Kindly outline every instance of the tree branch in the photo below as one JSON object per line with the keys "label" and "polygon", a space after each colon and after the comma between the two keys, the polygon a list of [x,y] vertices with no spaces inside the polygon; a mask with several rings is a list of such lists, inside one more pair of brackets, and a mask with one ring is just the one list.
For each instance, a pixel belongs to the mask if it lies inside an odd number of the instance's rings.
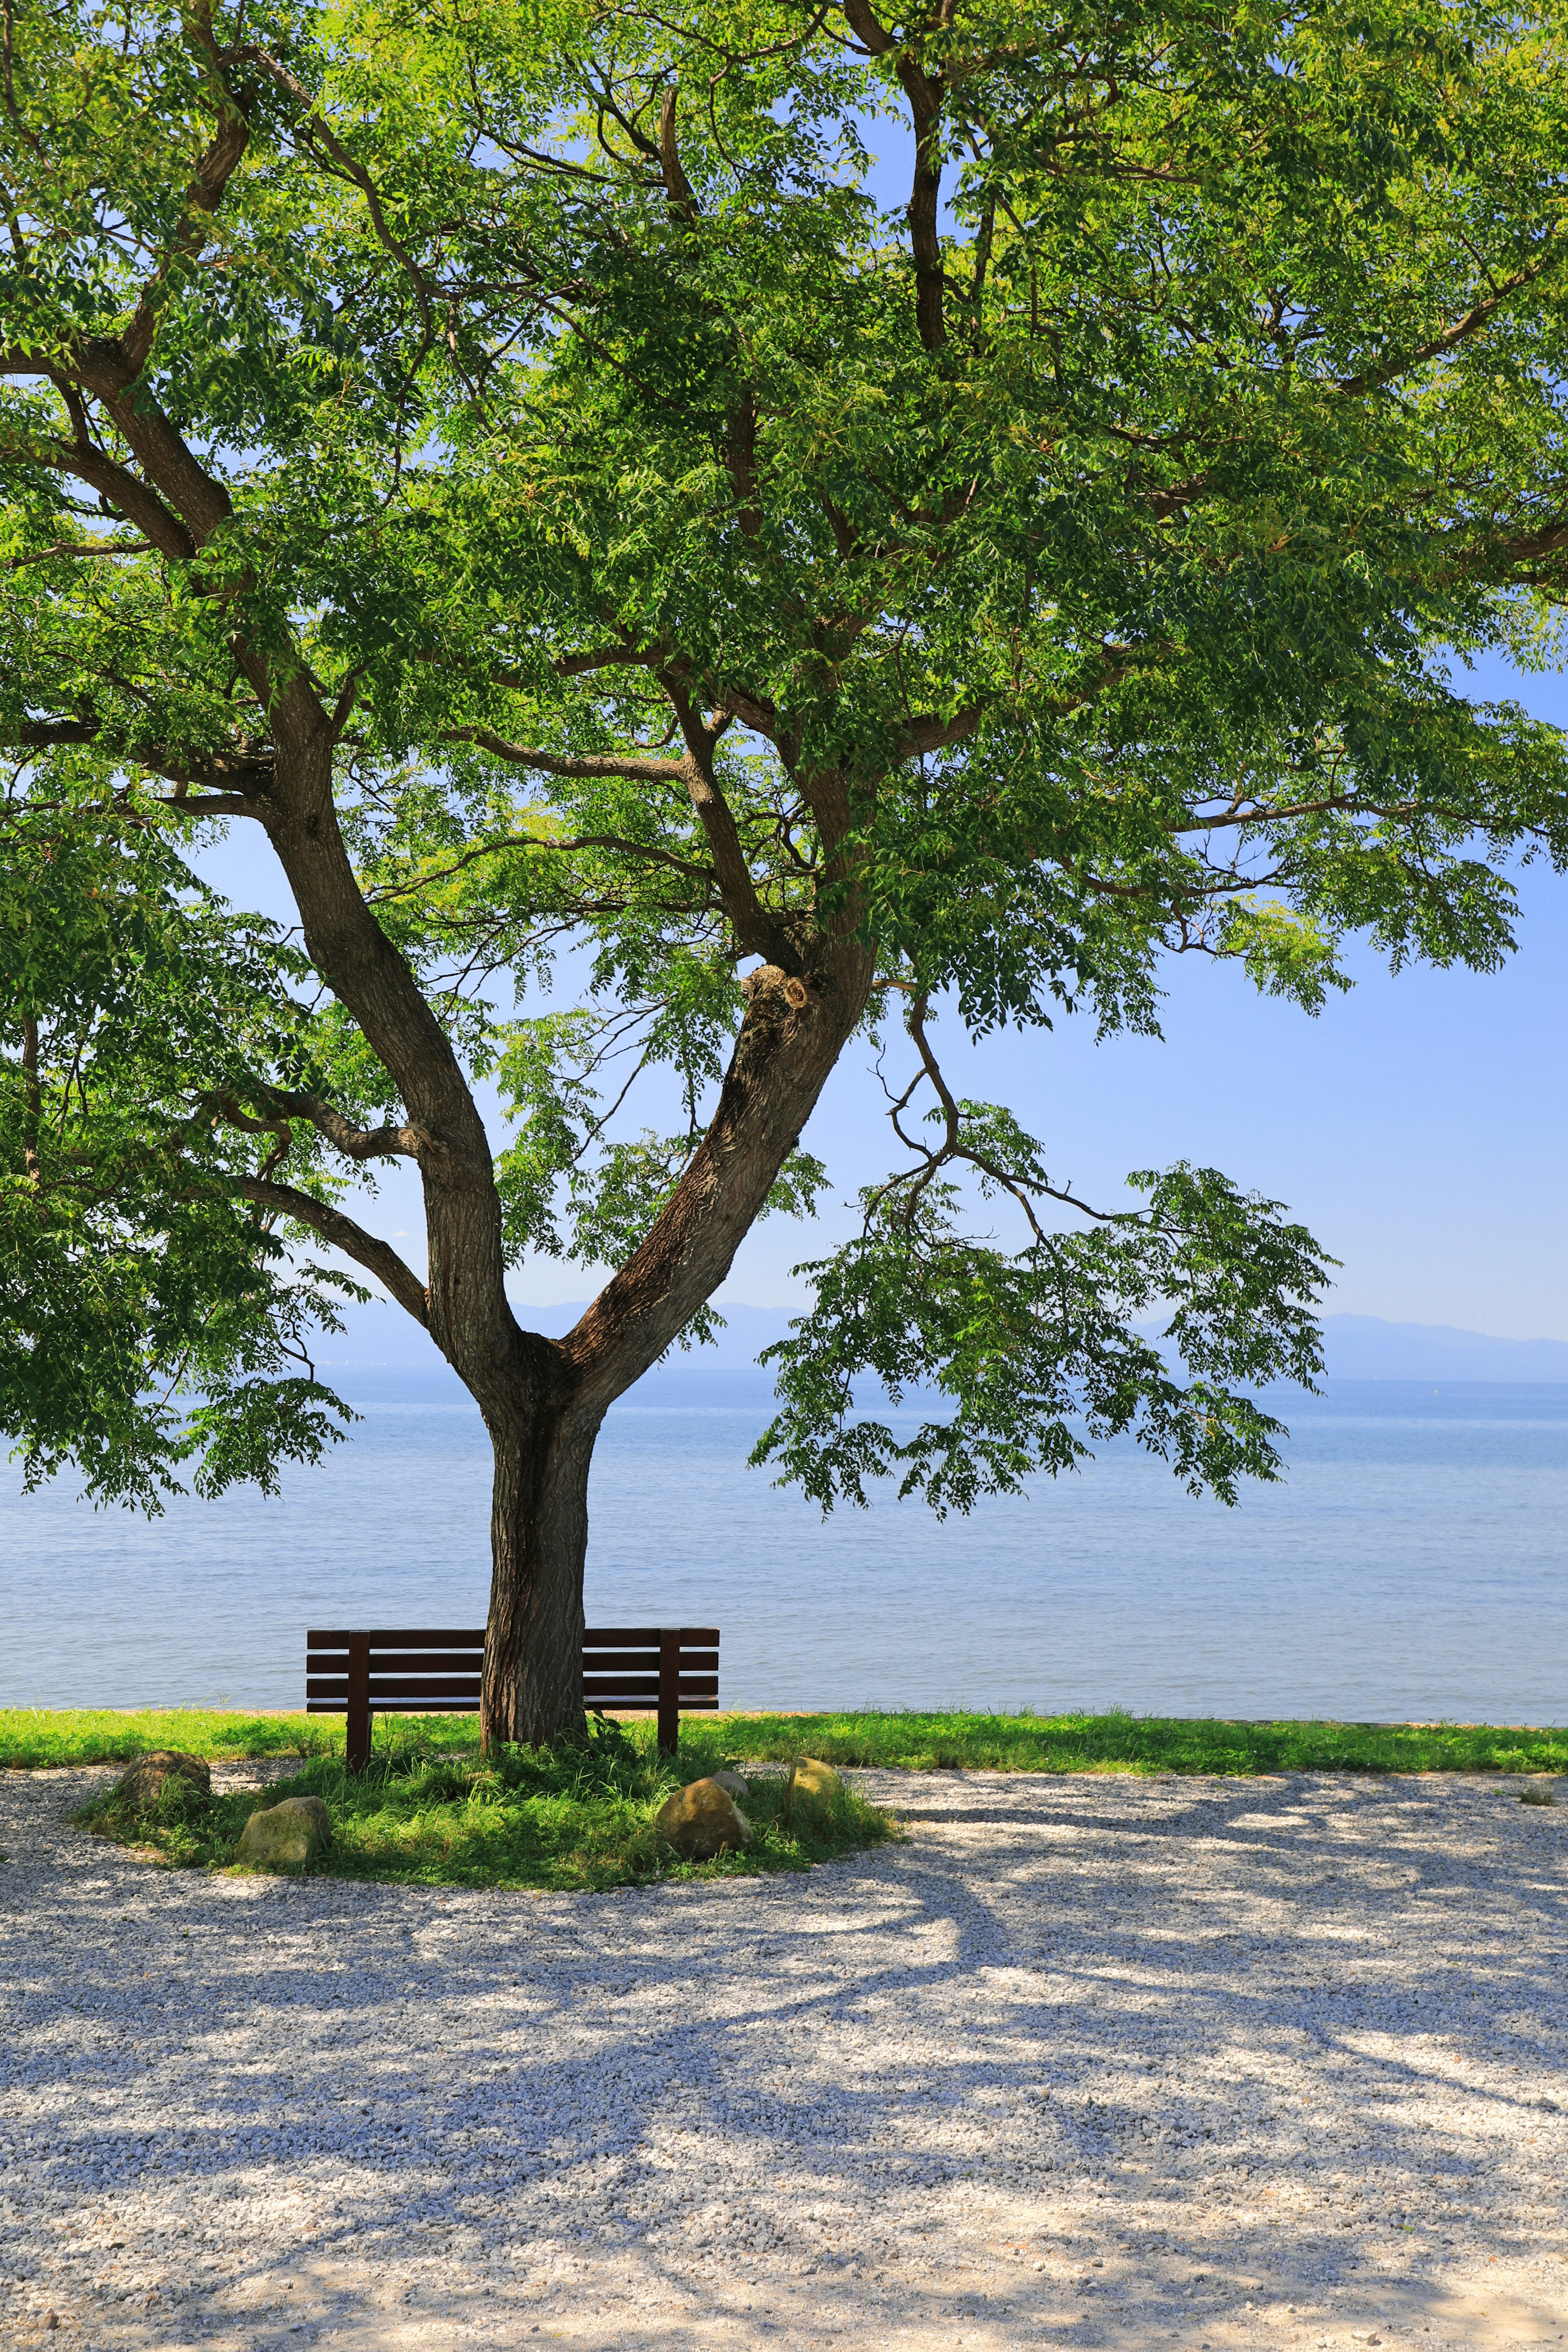
{"label": "tree branch", "polygon": [[443,866],[434,869],[404,885],[371,890],[367,895],[369,903],[407,898],[454,876],[486,857],[519,851],[535,850],[570,854],[589,849],[600,849],[659,863],[710,888],[716,879],[713,869],[679,857],[660,846],[614,835],[579,835],[557,840],[525,835],[507,836],[476,845]]}
{"label": "tree branch", "polygon": [[420,310],[424,350],[428,350],[435,339],[429,281],[410,251],[393,234],[386,218],[372,178],[333,135],[302,84],[267,51],[254,47],[245,53],[306,110],[308,131],[316,139],[365,198],[376,237],[404,270],[412,283]]}
{"label": "tree branch", "polygon": [[[622,666],[654,667],[665,657],[664,650],[619,645],[597,648],[585,653],[557,657],[551,665],[559,676],[566,677],[586,674],[605,667]],[[506,674],[497,674],[497,683],[522,685],[524,681]]]}
{"label": "tree branch", "polygon": [[416,1160],[430,1139],[412,1126],[386,1124],[374,1130],[361,1129],[332,1106],[305,1092],[267,1092],[267,1101],[284,1118],[299,1117],[309,1122],[343,1155],[359,1162],[376,1158],[409,1157]]}
{"label": "tree branch", "polygon": [[932,751],[966,740],[977,727],[983,714],[979,709],[971,707],[945,720],[931,715],[914,719],[897,733],[895,740],[900,752],[906,756]]}
{"label": "tree branch", "polygon": [[944,310],[945,284],[937,226],[941,173],[938,131],[944,94],[944,75],[928,76],[911,51],[898,47],[874,16],[867,0],[843,0],[845,18],[858,37],[873,57],[895,53],[894,71],[908,100],[915,139],[915,162],[912,195],[907,208],[915,275],[917,330],[926,351],[939,350],[946,341]]}
{"label": "tree branch", "polygon": [[142,291],[120,347],[133,373],[140,373],[150,355],[172,260],[193,260],[205,243],[206,228],[200,215],[214,214],[228,182],[249,144],[249,125],[230,100],[230,110],[220,121],[216,132],[196,165],[195,176],[187,192],[186,209],[175,231],[169,256]]}
{"label": "tree branch", "polygon": [[362,1265],[423,1328],[429,1328],[427,1296],[415,1275],[388,1244],[372,1235],[338,1210],[294,1188],[248,1176],[236,1179],[237,1192],[252,1203],[287,1216],[316,1232],[320,1238]]}
{"label": "tree branch", "polygon": [[1384,386],[1458,346],[1494,317],[1511,295],[1537,278],[1559,258],[1559,249],[1549,249],[1542,257],[1516,274],[1421,346],[1384,368],[1366,371],[1355,376],[1339,380],[1337,388],[1342,394],[1354,396]]}
{"label": "tree branch", "polygon": [[695,195],[680,161],[675,135],[676,89],[670,86],[662,96],[658,146],[661,173],[672,215],[688,226],[695,226],[700,215]]}
{"label": "tree branch", "polygon": [[567,778],[588,779],[600,776],[618,776],[635,781],[685,782],[685,764],[680,761],[613,754],[563,755],[517,745],[482,728],[465,727],[443,730],[438,740],[449,742],[468,741],[512,763]]}
{"label": "tree branch", "polygon": [[150,487],[86,440],[78,442],[51,441],[44,444],[15,445],[1,453],[54,472],[69,474],[86,482],[134,526],[158,552],[175,562],[187,562],[195,551],[195,541],[183,524]]}
{"label": "tree branch", "polygon": [[786,926],[776,919],[760,899],[730,807],[715,775],[712,757],[718,731],[706,726],[694,707],[682,681],[667,673],[661,680],[674,709],[688,748],[686,760],[680,763],[680,773],[707,841],[721,901],[740,947],[790,973],[798,973],[801,957]]}

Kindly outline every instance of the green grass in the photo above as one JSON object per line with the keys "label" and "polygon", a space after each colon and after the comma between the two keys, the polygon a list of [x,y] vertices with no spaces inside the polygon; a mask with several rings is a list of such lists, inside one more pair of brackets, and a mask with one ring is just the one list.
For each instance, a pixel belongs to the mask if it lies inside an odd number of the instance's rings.
{"label": "green grass", "polygon": [[489,1762],[413,1727],[393,1727],[362,1773],[349,1775],[338,1757],[317,1756],[260,1797],[254,1791],[208,1797],[178,1779],[167,1783],[156,1808],[147,1815],[121,1807],[111,1791],[78,1811],[78,1824],[174,1867],[227,1868],[250,1814],[287,1796],[318,1795],[327,1805],[332,1829],[330,1850],[315,1867],[320,1875],[431,1885],[588,1891],[660,1879],[703,1879],[797,1870],[898,1834],[894,1821],[846,1786],[827,1807],[800,1807],[787,1819],[783,1772],[756,1775],[745,1810],[756,1834],[751,1847],[699,1865],[684,1862],[655,1827],[654,1816],[666,1795],[704,1768],[687,1756],[676,1766],[657,1757],[650,1726],[632,1734],[610,1727],[581,1750],[560,1753],[507,1750]]}
{"label": "green grass", "polygon": [[756,1759],[783,1759],[804,1751],[838,1764],[910,1769],[1245,1775],[1326,1770],[1387,1772],[1471,1771],[1536,1772],[1568,1770],[1568,1729],[1351,1724],[1304,1720],[1257,1722],[1142,1717],[1122,1712],[1055,1716],[866,1712],[718,1718],[715,1730],[736,1752]]}
{"label": "green grass", "polygon": [[[1490,1727],[1369,1725],[1300,1720],[1262,1723],[1147,1717],[1121,1713],[1047,1716],[858,1712],[797,1716],[744,1715],[688,1718],[682,1728],[678,1774],[687,1780],[737,1757],[780,1762],[805,1751],[838,1763],[922,1769],[950,1769],[1250,1774],[1301,1770],[1568,1772],[1568,1729]],[[0,1765],[26,1768],[122,1761],[158,1747],[173,1748],[215,1759],[283,1755],[342,1759],[344,1729],[337,1717],[252,1716],[202,1709],[135,1713],[0,1709]],[[417,1737],[424,1755],[477,1763],[479,1737],[475,1717],[376,1718],[377,1749]],[[651,1740],[650,1725],[631,1727],[634,1744]]]}
{"label": "green grass", "polygon": [[57,1710],[0,1708],[0,1767],[35,1769],[128,1761],[153,1749],[173,1749],[213,1759],[343,1754],[344,1734],[340,1719],[305,1716],[249,1716],[230,1711],[191,1708],[151,1709],[131,1713],[104,1709]]}

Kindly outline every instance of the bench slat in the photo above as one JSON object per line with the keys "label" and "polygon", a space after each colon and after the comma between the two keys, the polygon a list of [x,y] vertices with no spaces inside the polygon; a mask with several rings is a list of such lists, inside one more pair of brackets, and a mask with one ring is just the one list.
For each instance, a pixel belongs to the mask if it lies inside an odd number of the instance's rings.
{"label": "bench slat", "polygon": [[482,1678],[478,1675],[445,1675],[437,1677],[379,1676],[371,1675],[370,1687],[371,1705],[376,1709],[398,1702],[414,1703],[425,1697],[469,1700],[478,1707],[482,1691]]}
{"label": "bench slat", "polygon": [[[478,1711],[476,1700],[421,1699],[399,1707],[395,1703],[381,1708],[380,1712],[445,1712],[472,1714]],[[617,1711],[648,1714],[656,1712],[655,1700],[646,1696],[623,1696],[610,1694],[588,1703],[604,1712]],[[347,1712],[346,1698],[308,1698],[305,1711],[309,1715],[344,1716]],[[689,1696],[683,1693],[680,1702],[681,1712],[720,1712],[717,1696]]]}
{"label": "bench slat", "polygon": [[607,1646],[648,1647],[657,1650],[665,1633],[674,1632],[683,1643],[699,1643],[716,1646],[721,1637],[717,1628],[683,1627],[679,1628],[589,1628],[583,1635],[584,1648]]}
{"label": "bench slat", "polygon": [[370,1654],[370,1672],[372,1679],[388,1675],[474,1673],[482,1672],[483,1650],[463,1651],[371,1651]]}
{"label": "bench slat", "polygon": [[[449,1648],[483,1648],[486,1636],[484,1627],[461,1629],[405,1627],[391,1629],[371,1629],[364,1636],[373,1653],[377,1648],[417,1646]],[[312,1630],[307,1633],[307,1651],[321,1649],[347,1649],[350,1639],[359,1637],[358,1630],[340,1632]]]}
{"label": "bench slat", "polygon": [[476,1700],[458,1698],[421,1698],[389,1702],[378,1708],[377,1712],[391,1714],[457,1713],[471,1715],[479,1712]]}

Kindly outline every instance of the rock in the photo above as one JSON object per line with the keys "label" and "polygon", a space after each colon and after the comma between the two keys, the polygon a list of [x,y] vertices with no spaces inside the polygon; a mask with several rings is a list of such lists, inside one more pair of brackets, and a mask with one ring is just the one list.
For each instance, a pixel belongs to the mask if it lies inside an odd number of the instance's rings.
{"label": "rock", "polygon": [[726,1790],[735,1801],[737,1805],[742,1804],[750,1795],[749,1784],[739,1772],[726,1769],[711,1775],[714,1784]]}
{"label": "rock", "polygon": [[842,1786],[840,1775],[831,1766],[819,1759],[803,1757],[795,1760],[790,1769],[786,1792],[786,1815],[792,1818],[798,1802],[817,1809],[828,1809]]}
{"label": "rock", "polygon": [[237,1864],[260,1868],[301,1869],[308,1865],[331,1841],[327,1808],[319,1798],[308,1796],[287,1799],[269,1809],[255,1812],[246,1822],[235,1857]]}
{"label": "rock", "polygon": [[752,1841],[752,1827],[729,1791],[716,1777],[700,1780],[670,1796],[656,1817],[656,1827],[687,1860],[707,1860],[729,1849],[742,1850]]}
{"label": "rock", "polygon": [[208,1762],[197,1757],[175,1751],[158,1750],[146,1753],[135,1760],[112,1790],[113,1799],[131,1810],[144,1812],[154,1808],[167,1782],[172,1779],[182,1780],[205,1796],[211,1794],[211,1773]]}

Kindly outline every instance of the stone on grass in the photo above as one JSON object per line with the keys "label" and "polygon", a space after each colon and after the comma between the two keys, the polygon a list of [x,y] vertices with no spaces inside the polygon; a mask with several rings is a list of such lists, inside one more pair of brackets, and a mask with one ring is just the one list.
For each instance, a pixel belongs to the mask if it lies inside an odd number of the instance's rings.
{"label": "stone on grass", "polygon": [[169,1780],[183,1780],[205,1796],[211,1793],[211,1773],[208,1762],[197,1757],[176,1751],[158,1750],[138,1757],[112,1790],[113,1801],[126,1809],[145,1813],[155,1807]]}
{"label": "stone on grass", "polygon": [[742,1850],[751,1843],[752,1827],[728,1790],[715,1778],[705,1778],[673,1794],[662,1807],[656,1820],[657,1828],[686,1860],[709,1860],[727,1850]]}
{"label": "stone on grass", "polygon": [[312,1863],[331,1840],[327,1809],[319,1797],[308,1796],[286,1799],[274,1807],[253,1813],[246,1825],[235,1857],[239,1864],[256,1868],[303,1869]]}
{"label": "stone on grass", "polygon": [[716,1785],[727,1791],[738,1805],[743,1804],[750,1796],[749,1785],[744,1777],[737,1771],[727,1769],[715,1773],[711,1777]]}
{"label": "stone on grass", "polygon": [[786,1790],[786,1815],[792,1820],[798,1805],[819,1811],[829,1811],[842,1785],[840,1775],[829,1763],[802,1756],[792,1762]]}

